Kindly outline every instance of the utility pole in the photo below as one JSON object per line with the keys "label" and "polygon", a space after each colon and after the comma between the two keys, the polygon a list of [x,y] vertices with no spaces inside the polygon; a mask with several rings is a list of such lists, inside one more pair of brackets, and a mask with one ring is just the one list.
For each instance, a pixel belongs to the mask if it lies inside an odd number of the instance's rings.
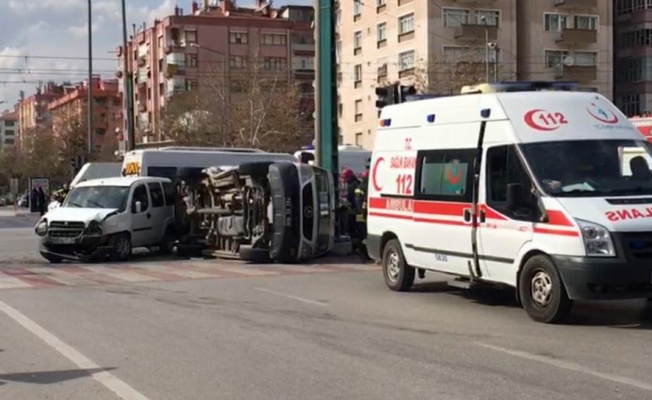
{"label": "utility pole", "polygon": [[93,52],[92,29],[92,0],[88,0],[88,78],[87,93],[88,97],[87,102],[87,144],[88,162],[91,159],[93,151]]}
{"label": "utility pole", "polygon": [[123,84],[123,96],[125,127],[123,134],[127,141],[126,151],[130,151],[135,149],[135,126],[133,100],[133,91],[132,87],[133,83],[133,74],[131,73],[130,62],[130,53],[128,47],[127,19],[126,16],[126,0],[121,0],[122,14],[123,48]]}
{"label": "utility pole", "polygon": [[332,173],[336,183],[336,199],[338,199],[337,189],[339,180],[338,151],[338,126],[336,110],[337,109],[336,62],[335,45],[334,41],[335,33],[333,0],[316,0],[314,25],[316,48],[315,105],[316,113],[315,123],[316,161],[318,165],[326,169]]}

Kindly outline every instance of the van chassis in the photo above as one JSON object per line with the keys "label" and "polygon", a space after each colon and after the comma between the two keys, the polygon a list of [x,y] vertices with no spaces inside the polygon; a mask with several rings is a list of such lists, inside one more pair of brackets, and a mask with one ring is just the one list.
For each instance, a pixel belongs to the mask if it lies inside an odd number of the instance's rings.
{"label": "van chassis", "polygon": [[244,164],[237,168],[229,170],[210,168],[203,173],[196,171],[182,171],[180,175],[186,185],[183,197],[187,227],[181,237],[178,247],[179,255],[190,255],[200,253],[230,259],[242,259],[259,262],[269,262],[269,245],[271,238],[271,227],[267,217],[267,211],[270,205],[270,189],[267,177],[267,168],[271,162]]}

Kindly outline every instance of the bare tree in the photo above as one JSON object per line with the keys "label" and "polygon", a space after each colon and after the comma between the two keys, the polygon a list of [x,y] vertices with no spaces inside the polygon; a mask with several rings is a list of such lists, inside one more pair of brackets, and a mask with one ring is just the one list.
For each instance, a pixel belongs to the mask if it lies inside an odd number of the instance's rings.
{"label": "bare tree", "polygon": [[481,55],[479,50],[475,48],[471,48],[457,53],[438,58],[434,57],[426,60],[421,60],[415,69],[414,82],[421,92],[444,94],[459,94],[462,87],[468,85],[473,85],[487,81],[487,65],[489,68],[489,73],[490,81],[494,74],[495,63],[492,62],[488,64],[484,61],[484,53]]}
{"label": "bare tree", "polygon": [[86,111],[69,110],[64,109],[53,111],[51,132],[57,148],[62,159],[68,161],[72,158],[87,154],[87,124]]}
{"label": "bare tree", "polygon": [[238,146],[260,148],[271,151],[293,151],[312,139],[307,131],[300,126],[303,118],[300,108],[301,99],[298,87],[290,80],[291,73],[284,59],[263,58],[256,55],[250,59],[246,66],[239,71],[235,79],[229,79],[232,84],[230,109],[235,123],[235,141]]}
{"label": "bare tree", "polygon": [[245,147],[253,147],[271,151],[292,151],[312,139],[311,134],[300,126],[301,116],[299,91],[290,79],[290,73],[283,58],[264,58],[254,54],[249,57],[244,57],[231,60],[228,72],[224,69],[222,63],[218,63],[212,68],[204,68],[197,78],[197,88],[174,95],[168,102],[161,115],[161,129],[179,144]]}

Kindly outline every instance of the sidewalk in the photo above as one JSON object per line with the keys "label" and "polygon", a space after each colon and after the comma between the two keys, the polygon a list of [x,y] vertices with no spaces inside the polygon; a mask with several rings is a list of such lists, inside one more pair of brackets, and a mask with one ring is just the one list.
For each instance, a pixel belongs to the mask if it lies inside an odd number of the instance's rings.
{"label": "sidewalk", "polygon": [[13,206],[5,206],[0,208],[0,217],[23,217],[38,216],[38,213],[30,213],[28,208],[18,207],[15,211]]}

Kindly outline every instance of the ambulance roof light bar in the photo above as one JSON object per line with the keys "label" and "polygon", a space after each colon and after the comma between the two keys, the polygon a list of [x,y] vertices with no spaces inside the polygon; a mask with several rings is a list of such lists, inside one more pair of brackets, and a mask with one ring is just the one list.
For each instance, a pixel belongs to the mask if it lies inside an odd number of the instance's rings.
{"label": "ambulance roof light bar", "polygon": [[556,81],[552,82],[548,81],[527,81],[523,82],[507,82],[485,83],[474,85],[469,85],[462,87],[461,94],[477,94],[488,93],[511,92],[551,91],[579,91],[578,86],[576,82],[564,82]]}

